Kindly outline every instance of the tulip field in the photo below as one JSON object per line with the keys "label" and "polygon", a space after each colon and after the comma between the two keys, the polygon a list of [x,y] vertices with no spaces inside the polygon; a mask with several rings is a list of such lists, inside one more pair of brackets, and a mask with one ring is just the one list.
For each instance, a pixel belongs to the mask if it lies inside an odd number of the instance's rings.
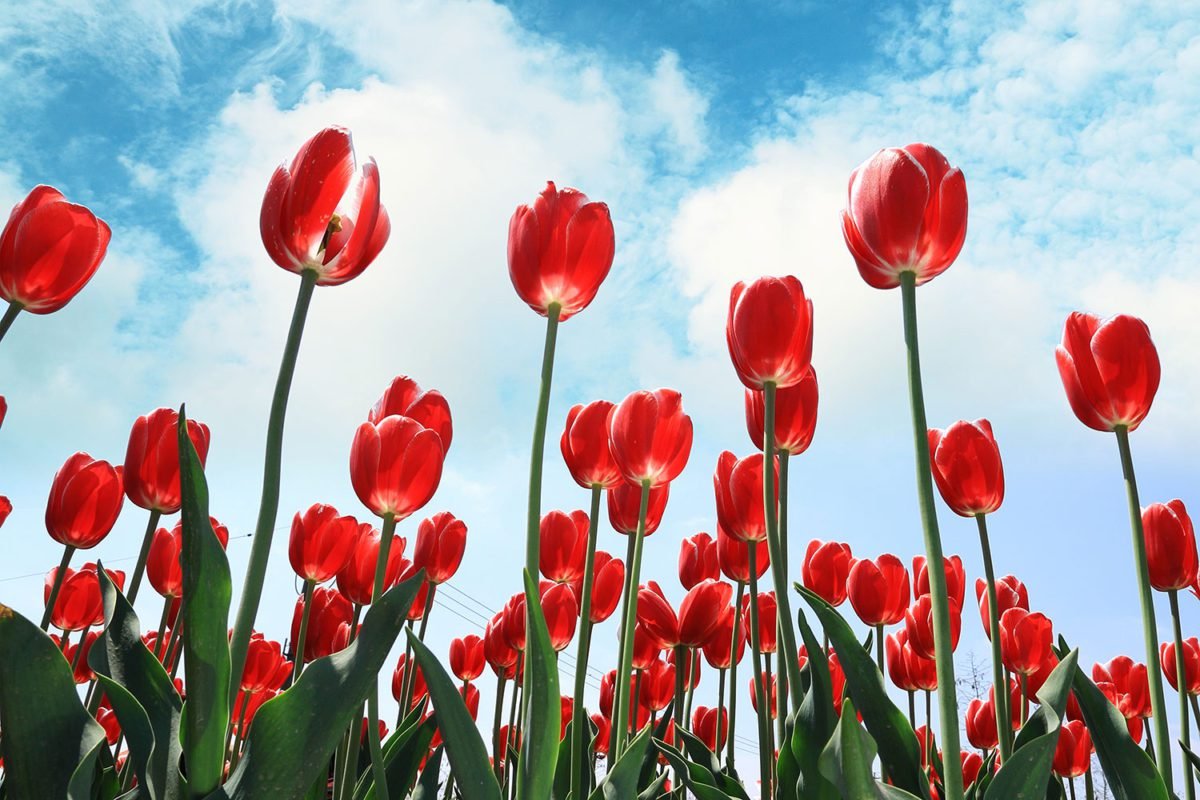
{"label": "tulip field", "polygon": [[[469,551],[467,521],[432,508],[454,438],[453,408],[441,392],[405,374],[394,377],[346,443],[349,477],[360,507],[282,508],[284,423],[310,306],[326,288],[356,279],[388,245],[393,226],[380,199],[380,166],[356,156],[349,130],[328,126],[263,180],[260,231],[266,256],[299,283],[266,427],[259,510],[244,575],[230,572],[230,529],[211,514],[207,461],[213,431],[186,406],[157,408],[132,421],[123,461],[72,454],[46,484],[45,530],[62,552],[45,574],[42,617],[28,619],[0,600],[0,800],[308,800],[667,800],[1019,800],[1195,800],[1198,768],[1190,732],[1200,716],[1200,642],[1184,636],[1179,606],[1199,598],[1197,541],[1183,501],[1139,495],[1133,435],[1151,410],[1160,381],[1159,358],[1146,320],[1070,312],[1054,355],[1066,402],[1081,424],[1112,439],[1112,487],[1123,481],[1129,508],[1128,568],[1136,577],[1145,650],[1087,663],[1022,582],[1019,563],[994,567],[987,521],[1006,499],[1001,441],[986,418],[932,428],[926,418],[920,351],[918,288],[952,267],[967,237],[968,198],[965,174],[929,143],[880,149],[851,173],[840,221],[847,253],[845,278],[899,297],[908,382],[893,389],[911,410],[911,428],[879,433],[912,441],[913,471],[895,477],[915,489],[922,536],[878,554],[788,531],[789,464],[805,456],[817,428],[819,392],[812,350],[821,310],[805,292],[803,274],[762,277],[730,286],[725,332],[731,369],[744,390],[745,438],[728,442],[715,464],[696,464],[687,398],[669,387],[576,404],[562,420],[551,417],[556,344],[604,288],[617,248],[610,208],[575,189],[549,183],[508,221],[507,264],[516,297],[545,320],[545,335],[533,424],[526,518],[505,521],[525,559],[521,573],[493,575],[491,588],[509,598],[480,634],[465,627],[441,653],[428,644],[429,620]],[[103,267],[110,240],[123,234],[52,187],[39,185],[14,207],[0,237],[0,346],[46,327]],[[642,557],[646,538],[659,530],[674,481],[686,470],[712,472],[712,504],[692,512],[710,520],[708,531],[678,537],[678,571],[663,571]],[[954,653],[967,626],[980,626],[990,644],[983,697],[959,704]],[[266,575],[291,568],[299,590],[289,631],[274,637],[260,612]],[[972,575],[943,547],[938,505],[974,523],[984,573]],[[122,515],[144,521],[145,533],[132,570],[113,569],[105,541]],[[578,509],[545,508],[542,473],[553,462],[578,483]],[[0,396],[0,426],[21,426],[37,397]],[[604,622],[616,633],[616,659],[592,652],[596,628]],[[381,713],[381,675],[400,711]],[[587,689],[588,669],[604,674],[597,697]],[[1154,593],[1165,593],[1172,614],[1156,614]],[[0,495],[0,527],[14,506]],[[396,532],[411,517],[412,542]],[[495,707],[480,708],[484,685]]]}

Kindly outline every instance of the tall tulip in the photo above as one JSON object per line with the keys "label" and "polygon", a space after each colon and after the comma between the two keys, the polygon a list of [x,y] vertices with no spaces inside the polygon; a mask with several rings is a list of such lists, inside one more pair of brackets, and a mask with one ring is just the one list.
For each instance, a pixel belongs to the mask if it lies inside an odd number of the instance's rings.
{"label": "tall tulip", "polygon": [[462,637],[456,638],[451,641],[449,652],[449,664],[454,675],[460,680],[466,682],[475,680],[482,674],[485,664],[485,651],[483,638],[472,634]]}
{"label": "tall tulip", "polygon": [[[334,578],[343,569],[353,553],[359,533],[359,523],[353,517],[340,515],[333,506],[317,503],[301,515],[298,511],[294,518],[290,533],[288,554],[292,568],[304,582],[304,611],[296,640],[298,651],[303,652],[313,605],[310,601],[315,586]],[[296,659],[294,680],[298,679],[303,667],[303,659]]]}
{"label": "tall tulip", "polygon": [[453,425],[449,405],[444,396],[436,390],[422,390],[415,380],[404,374],[395,378],[368,414],[368,421],[377,424],[387,417],[397,415],[410,418],[439,435],[444,453],[449,451],[453,433]]}
{"label": "tall tulip", "polygon": [[855,612],[865,624],[876,629],[876,656],[881,672],[885,670],[884,655],[884,627],[903,621],[910,597],[910,587],[908,571],[901,560],[893,554],[882,554],[876,560],[864,559],[853,559],[846,582],[846,594]]}
{"label": "tall tulip", "polygon": [[732,770],[734,763],[733,733],[736,729],[737,707],[737,669],[747,633],[747,627],[742,618],[741,613],[745,592],[752,580],[756,583],[762,577],[770,563],[768,543],[764,540],[753,542],[743,541],[727,533],[719,521],[717,527],[717,545],[718,563],[723,575],[737,584],[737,596],[733,606],[731,625],[740,631],[741,644],[732,638],[727,643],[729,648],[728,659],[730,663],[730,735],[726,751],[726,767]]}
{"label": "tall tulip", "polygon": [[563,583],[574,583],[584,578],[587,556],[590,522],[587,513],[579,509],[568,513],[555,510],[543,515],[540,525],[540,550],[539,567],[542,575],[548,580]]}
{"label": "tall tulip", "polygon": [[689,590],[702,581],[708,579],[717,580],[720,576],[716,542],[708,533],[700,532],[681,541],[678,569],[681,584],[685,590]]}
{"label": "tall tulip", "polygon": [[[725,532],[740,540],[750,542],[761,542],[768,540],[766,515],[763,501],[764,481],[764,463],[762,457],[756,454],[739,460],[732,452],[724,451],[719,456],[713,478],[718,521]],[[777,466],[772,471],[772,481],[766,482],[773,484],[778,472]]]}
{"label": "tall tulip", "polygon": [[550,582],[541,593],[540,602],[549,634],[551,645],[556,652],[566,648],[574,636],[579,614],[578,602],[573,589],[570,584]]}
{"label": "tall tulip", "polygon": [[853,556],[849,544],[812,540],[807,547],[802,567],[802,580],[805,587],[817,594],[833,606],[840,606],[847,599],[847,584]]}

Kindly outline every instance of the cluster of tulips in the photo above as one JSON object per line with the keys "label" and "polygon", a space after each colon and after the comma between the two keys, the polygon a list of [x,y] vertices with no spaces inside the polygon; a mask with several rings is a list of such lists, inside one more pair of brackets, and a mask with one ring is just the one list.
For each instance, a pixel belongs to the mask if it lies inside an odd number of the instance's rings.
{"label": "cluster of tulips", "polygon": [[[314,288],[341,284],[364,272],[391,233],[374,160],[358,164],[347,130],[323,129],[269,179],[260,233],[270,258],[301,279],[269,418],[262,498],[239,606],[231,627],[230,531],[209,515],[205,467],[211,431],[184,411],[163,408],[136,419],[120,466],[77,452],[54,475],[45,514],[47,532],[64,547],[60,565],[47,574],[41,628],[0,605],[0,716],[4,796],[12,798],[467,798],[750,798],[734,762],[740,665],[749,651],[748,691],[758,747],[758,796],[778,799],[1076,797],[1076,777],[1093,798],[1093,753],[1113,795],[1124,800],[1170,798],[1177,783],[1194,800],[1189,710],[1200,718],[1200,644],[1181,633],[1178,592],[1199,592],[1196,538],[1182,501],[1140,507],[1128,438],[1149,412],[1161,374],[1147,326],[1137,318],[1070,315],[1056,358],[1068,401],[1082,423],[1116,435],[1127,489],[1146,644],[1144,664],[1122,655],[1085,672],[1017,576],[995,576],[986,525],[1004,501],[1004,469],[991,425],[984,419],[931,429],[925,421],[914,290],[952,265],[966,239],[967,199],[964,175],[928,144],[881,150],[852,173],[843,221],[844,238],[863,279],[875,289],[901,289],[924,552],[906,563],[894,554],[856,559],[849,544],[811,540],[800,558],[788,553],[788,466],[810,447],[817,421],[818,386],[812,363],[813,305],[797,277],[764,277],[732,287],[726,332],[734,372],[744,385],[749,455],[722,452],[714,468],[715,530],[681,540],[678,569],[682,600],[643,573],[643,542],[660,527],[672,485],[688,464],[694,430],[676,390],[635,391],[618,404],[598,399],[571,407],[560,438],[561,460],[590,501],[588,510],[542,511],[540,494],[558,326],[591,304],[613,264],[615,237],[607,206],[552,183],[510,219],[507,263],[517,295],[547,321],[531,461],[524,572],[520,586],[482,632],[453,639],[445,667],[423,643],[439,587],[454,577],[465,552],[467,525],[447,511],[420,521],[410,561],[396,526],[431,503],[454,435],[447,399],[404,375],[395,379],[366,415],[348,448],[351,483],[376,526],[320,502],[294,515],[288,557],[302,588],[285,643],[268,639],[255,626],[279,508],[284,413]],[[0,240],[1,338],[22,311],[43,315],[60,309],[87,284],[106,254],[109,226],[53,189],[38,186],[14,210]],[[991,644],[993,687],[958,715],[953,662],[969,587],[960,557],[942,554],[934,485],[949,509],[977,524],[986,574],[974,582],[974,601]],[[74,551],[95,549],[113,529],[126,499],[149,513],[142,549],[130,578],[95,561],[73,570]],[[618,654],[591,709],[585,694],[595,627],[615,616]],[[391,672],[398,717],[392,730],[380,717],[377,678],[402,631],[406,646]],[[1162,677],[1178,692],[1185,773],[1175,780]],[[158,628],[143,632],[133,608],[144,577],[162,598]],[[480,679],[489,666],[497,682],[491,731],[477,724]],[[1173,614],[1174,640],[1160,643],[1151,590],[1167,592]],[[599,548],[601,501],[626,548],[623,560]],[[718,674],[715,705],[694,704],[704,662]],[[558,654],[575,643],[573,692],[559,686]],[[836,609],[847,601],[867,631],[865,643]],[[891,702],[884,676],[908,699],[907,715]],[[0,496],[0,525],[12,506]]]}

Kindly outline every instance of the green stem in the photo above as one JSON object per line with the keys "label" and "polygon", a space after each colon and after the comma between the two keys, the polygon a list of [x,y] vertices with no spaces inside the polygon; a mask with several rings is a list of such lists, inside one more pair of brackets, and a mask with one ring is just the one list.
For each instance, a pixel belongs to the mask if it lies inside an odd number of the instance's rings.
{"label": "green stem", "polygon": [[294,684],[298,680],[303,669],[305,648],[313,596],[314,582],[306,579],[303,592],[303,609],[295,649],[293,673],[291,683]]}
{"label": "green stem", "polygon": [[[1172,616],[1175,642],[1176,672],[1180,711],[1181,741],[1184,749],[1191,750],[1190,724],[1189,720],[1188,685],[1178,595],[1177,591],[1173,590],[1168,593]],[[1186,800],[1194,800],[1195,794],[1193,783],[1194,777],[1190,761],[1184,757],[1184,787]]]}
{"label": "green stem", "polygon": [[[231,675],[240,676],[244,667],[249,642],[260,603],[279,505],[284,425],[288,400],[306,318],[318,275],[315,270],[307,269],[302,272],[300,285],[286,341],[270,409],[267,431],[261,500],[241,597],[230,643]],[[235,680],[230,688],[231,704],[238,687]]]}
{"label": "green stem", "polygon": [[633,643],[638,601],[638,586],[650,488],[650,480],[643,480],[641,488],[638,527],[629,546],[624,597],[624,617],[620,634],[620,657],[617,674],[616,698],[618,703],[616,711],[617,723],[616,752],[610,756],[614,762],[624,748],[628,733],[630,684],[628,677],[632,668]]}
{"label": "green stem", "polygon": [[16,301],[10,301],[9,306],[0,321],[0,340],[3,340],[4,336],[12,325],[18,315],[23,308],[23,305]]}
{"label": "green stem", "polygon": [[[417,671],[413,654],[406,648],[406,666],[402,694],[400,714],[402,719],[411,707],[412,699],[415,689],[415,676]],[[428,621],[434,602],[437,585],[431,583],[428,587],[420,624],[418,628],[417,639],[423,643],[427,629]]]}
{"label": "green stem", "polygon": [[592,485],[588,540],[583,578],[580,611],[580,629],[574,681],[571,756],[572,761],[571,780],[571,797],[582,798],[587,778],[590,751],[589,730],[584,702],[592,625],[590,617],[594,584],[594,563],[597,544],[600,504],[603,488],[599,485]]}
{"label": "green stem", "polygon": [[41,621],[41,629],[46,632],[49,627],[55,606],[63,584],[70,561],[76,548],[70,545],[65,545],[63,555],[54,580],[49,597],[47,599],[43,617]]}
{"label": "green stem", "polygon": [[[368,714],[367,739],[375,782],[377,797],[390,797],[388,790],[386,767],[384,763],[378,733],[379,705],[378,684],[373,680],[367,699]],[[383,594],[388,556],[396,525],[395,517],[390,511],[384,517],[372,593],[372,604],[377,603]]]}
{"label": "green stem", "polygon": [[915,712],[915,690],[908,690],[908,713],[910,725],[914,730],[917,728],[915,721],[916,717]]}
{"label": "green stem", "polygon": [[992,656],[994,705],[1000,753],[1002,763],[1009,759],[1012,749],[1012,733],[1010,712],[1008,708],[1009,697],[1008,686],[1004,674],[999,631],[999,618],[995,575],[986,522],[986,515],[977,513],[976,518],[984,564],[989,610],[990,643]]}
{"label": "green stem", "polygon": [[[680,740],[684,714],[683,713],[685,677],[686,668],[691,665],[685,663],[687,657],[685,645],[676,645],[673,650],[675,665],[675,670],[673,716],[677,740]],[[676,790],[672,795],[683,799],[684,781],[683,771],[677,768],[675,774],[675,784]]]}
{"label": "green stem", "polygon": [[132,607],[137,597],[144,574],[151,544],[161,516],[161,511],[151,509],[147,527],[145,531],[138,558],[127,589],[126,596]]}
{"label": "green stem", "polygon": [[230,753],[230,771],[236,766],[240,756],[240,747],[245,735],[245,724],[248,706],[251,698],[251,691],[242,691],[242,707],[240,711],[236,735],[233,741]]}
{"label": "green stem", "polygon": [[1095,800],[1094,785],[1090,765],[1089,763],[1089,768],[1087,772],[1085,772],[1085,788],[1087,800]]}
{"label": "green stem", "polygon": [[[760,652],[761,639],[759,626],[757,560],[757,544],[751,541],[748,548],[750,588],[750,600],[749,604],[752,662],[754,673],[753,677],[757,701],[758,747],[760,765],[760,778],[763,788],[762,797],[773,797],[771,774],[771,756],[774,752],[769,748],[770,728],[770,705],[769,688],[765,685]],[[773,426],[768,425],[768,431]]]}
{"label": "green stem", "polygon": [[[924,404],[920,365],[916,310],[915,273],[906,270],[901,275],[904,333],[907,352],[908,377],[915,449],[918,493],[931,592],[937,674],[940,717],[944,751],[953,754],[960,753],[959,723],[955,685],[950,615],[943,555],[934,499],[928,440],[928,427]],[[957,758],[950,757],[943,764],[946,800],[963,800],[961,764]]]}
{"label": "green stem", "polygon": [[165,636],[166,629],[173,600],[172,596],[163,598],[163,607],[156,633],[155,642],[154,655],[161,662],[166,653],[165,652],[169,641]]}
{"label": "green stem", "polygon": [[88,633],[90,626],[83,628],[81,633],[77,648],[71,663],[72,674],[76,671],[84,653]]}
{"label": "green stem", "polygon": [[688,664],[689,673],[688,676],[688,685],[686,691],[686,703],[684,715],[684,722],[688,729],[691,730],[691,725],[693,706],[693,701],[697,682],[695,679],[698,674],[695,669],[696,661],[700,656],[699,651],[694,648],[687,648]]}
{"label": "green stem", "polygon": [[498,784],[503,785],[503,762],[500,745],[500,730],[503,719],[503,703],[505,695],[506,676],[501,671],[497,676],[497,685],[493,724],[492,738],[493,770]]}
{"label": "green stem", "polygon": [[[775,779],[775,762],[773,757],[776,748],[773,728],[770,713],[767,718],[766,730],[767,740],[767,752],[772,755],[769,761],[772,769],[772,784]],[[770,653],[762,653],[763,665],[763,683],[767,693],[768,702],[770,700],[770,688],[772,684],[773,673],[772,668],[772,658]],[[776,696],[774,704],[768,704],[768,711],[774,708],[774,716],[777,720],[786,715],[781,713],[781,701],[778,695],[778,683],[777,678],[775,682],[776,690]]]}
{"label": "green stem", "polygon": [[747,585],[738,581],[736,600],[734,606],[734,616],[733,629],[731,637],[729,707],[729,730],[726,745],[726,759],[727,769],[732,774],[735,770],[735,758],[734,737],[735,733],[738,690],[737,678],[738,656],[738,633],[742,624],[741,617],[741,608]]}
{"label": "green stem", "polygon": [[[788,518],[788,479],[789,453],[785,450],[780,450],[777,455],[779,466],[779,537],[781,545],[782,560],[780,569],[785,577],[789,575]],[[777,701],[779,709],[788,707],[790,696],[790,681],[787,668],[777,669]],[[778,743],[786,742],[785,735],[786,713],[776,713],[776,734]],[[791,625],[789,617],[777,613],[778,641],[783,641],[783,628]],[[780,650],[780,658],[784,651]]]}
{"label": "green stem", "polygon": [[1158,635],[1148,568],[1140,505],[1135,474],[1129,443],[1127,426],[1118,426],[1114,431],[1118,442],[1123,473],[1126,485],[1134,551],[1143,620],[1143,627],[1151,697],[1153,724],[1157,738],[1156,753],[1158,766],[1169,793],[1173,791],[1172,765],[1168,724],[1165,709],[1165,699],[1161,670],[1152,668],[1158,661]]}
{"label": "green stem", "polygon": [[532,576],[538,575],[539,564],[542,473],[546,429],[553,371],[553,367],[560,307],[556,302],[547,308],[547,322],[539,392],[532,446],[528,503],[526,550],[526,568]]}

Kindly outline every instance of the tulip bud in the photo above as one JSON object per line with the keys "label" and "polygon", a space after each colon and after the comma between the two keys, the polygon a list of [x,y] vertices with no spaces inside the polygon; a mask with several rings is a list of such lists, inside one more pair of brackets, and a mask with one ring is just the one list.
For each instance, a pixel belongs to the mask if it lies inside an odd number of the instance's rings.
{"label": "tulip bud", "polygon": [[739,282],[732,288],[726,330],[728,349],[739,378],[748,389],[761,391],[768,382],[782,389],[793,386],[805,379],[811,365],[813,329],[813,308],[799,280],[792,275],[780,278],[764,276],[748,284]]}
{"label": "tulip bud", "polygon": [[53,539],[61,544],[81,549],[89,549],[95,546],[109,534],[119,515],[124,499],[121,468],[113,466],[106,461],[93,459],[86,453],[79,452],[70,457],[55,475],[47,504],[45,519],[47,529]]}
{"label": "tulip bud", "polygon": [[968,517],[992,513],[1000,507],[1004,497],[1004,479],[1002,462],[990,423],[984,418],[971,423],[963,421],[956,422],[946,430],[930,429],[928,435],[932,473],[940,493],[947,505],[957,514]]}
{"label": "tulip bud", "polygon": [[1112,431],[1122,426],[1131,431],[1136,429],[1148,413],[1159,385],[1161,371],[1158,355],[1146,324],[1135,316],[1119,315],[1103,320],[1093,315],[1074,312],[1067,319],[1061,344],[1056,350],[1057,365],[1071,408],[1079,420],[1089,427],[1102,431]]}
{"label": "tulip bud", "polygon": [[1192,522],[1182,500],[1176,499],[1165,504],[1155,503],[1142,510],[1142,518],[1146,555],[1151,585],[1157,590],[1166,592],[1185,588],[1194,583],[1199,566],[1196,541]]}

